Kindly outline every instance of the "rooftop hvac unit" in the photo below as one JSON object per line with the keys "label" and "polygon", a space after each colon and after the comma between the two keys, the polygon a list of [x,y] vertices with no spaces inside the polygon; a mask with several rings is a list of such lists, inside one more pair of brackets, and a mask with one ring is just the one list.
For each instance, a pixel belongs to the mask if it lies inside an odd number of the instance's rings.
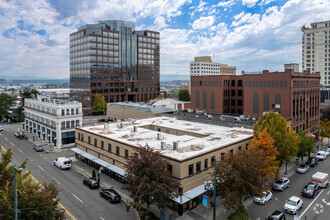
{"label": "rooftop hvac unit", "polygon": [[133,126],[133,132],[137,132],[137,126]]}
{"label": "rooftop hvac unit", "polygon": [[118,128],[122,128],[123,126],[122,122],[121,124],[120,122],[117,126]]}
{"label": "rooftop hvac unit", "polygon": [[165,141],[161,141],[161,150],[165,150],[166,148],[166,142]]}
{"label": "rooftop hvac unit", "polygon": [[108,129],[108,123],[104,123],[104,129]]}
{"label": "rooftop hvac unit", "polygon": [[157,140],[161,140],[162,138],[162,134],[161,133],[157,133]]}
{"label": "rooftop hvac unit", "polygon": [[173,150],[176,150],[177,152],[178,148],[178,142],[173,142]]}

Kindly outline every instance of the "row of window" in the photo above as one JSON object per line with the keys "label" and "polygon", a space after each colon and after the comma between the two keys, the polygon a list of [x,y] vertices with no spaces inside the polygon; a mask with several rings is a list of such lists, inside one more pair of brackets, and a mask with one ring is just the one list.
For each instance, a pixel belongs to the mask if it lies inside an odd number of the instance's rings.
{"label": "row of window", "polygon": [[115,63],[88,63],[74,64],[70,65],[70,69],[75,69],[92,68],[118,68],[119,66],[118,61],[119,63],[118,58],[114,58],[114,62],[117,62]]}
{"label": "row of window", "polygon": [[[79,44],[89,42],[100,42],[98,43],[104,42],[108,42],[110,40],[116,40],[118,45],[118,33],[108,33],[112,36],[108,36],[111,38],[106,37],[86,36],[82,38],[78,39],[70,39],[70,46]],[[116,39],[111,39],[114,38]]]}
{"label": "row of window", "polygon": [[[25,106],[30,108],[33,109],[43,112],[55,115],[59,115],[57,111],[59,109],[55,108],[48,107],[41,105],[33,104],[29,102],[27,102],[26,101]],[[81,110],[80,112],[79,108],[71,108],[69,109],[63,109],[61,110],[61,114],[62,116],[69,115],[76,115],[81,114]],[[27,113],[27,116],[30,116],[29,113]]]}
{"label": "row of window", "polygon": [[217,67],[219,68],[221,66],[219,64],[215,64],[205,63],[191,63],[191,66],[211,66],[214,67],[212,66]]}
{"label": "row of window", "polygon": [[141,37],[139,37],[139,41],[141,42],[154,43],[158,43],[156,42],[160,43],[159,42],[158,38],[156,41],[156,39]]}
{"label": "row of window", "polygon": [[245,81],[245,87],[257,87],[272,88],[287,88],[287,81],[273,81],[267,80],[269,81]]}
{"label": "row of window", "polygon": [[115,47],[111,47],[109,51],[107,50],[85,50],[73,53],[70,54],[70,58],[72,61],[72,58],[84,56],[96,55],[103,56],[118,56],[119,52],[117,51],[116,50],[118,50],[118,48],[116,48],[115,51],[112,51],[114,48]]}
{"label": "row of window", "polygon": [[143,43],[139,42],[139,46],[138,44],[139,47],[150,48],[154,49],[159,48],[154,44]]}
{"label": "row of window", "polygon": [[70,48],[70,53],[71,55],[74,51],[75,53],[77,50],[79,55],[79,51],[81,55],[90,54],[97,54],[93,51],[95,51],[95,49],[110,50],[118,50],[119,48],[119,46],[118,45],[104,44],[97,44],[97,47],[91,48],[86,45],[88,44],[84,44],[79,46]]}

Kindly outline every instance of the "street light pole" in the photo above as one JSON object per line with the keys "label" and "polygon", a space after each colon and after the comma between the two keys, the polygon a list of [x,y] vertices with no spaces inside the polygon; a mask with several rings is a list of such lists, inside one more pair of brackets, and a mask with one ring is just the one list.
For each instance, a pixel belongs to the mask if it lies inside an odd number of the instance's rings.
{"label": "street light pole", "polygon": [[215,157],[214,162],[214,185],[213,183],[214,187],[214,199],[213,204],[214,202],[213,213],[213,220],[216,220],[216,167],[217,161]]}
{"label": "street light pole", "polygon": [[17,179],[16,174],[17,170],[15,166],[14,169],[14,204],[15,220],[19,219],[18,218],[18,214],[17,205]]}

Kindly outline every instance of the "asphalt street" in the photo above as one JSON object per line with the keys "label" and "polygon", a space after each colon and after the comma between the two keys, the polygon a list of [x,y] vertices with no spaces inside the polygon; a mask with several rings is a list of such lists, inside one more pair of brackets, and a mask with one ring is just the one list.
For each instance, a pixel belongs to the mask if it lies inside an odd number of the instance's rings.
{"label": "asphalt street", "polygon": [[111,204],[99,196],[99,189],[93,190],[82,184],[83,178],[82,176],[73,170],[60,170],[53,165],[53,160],[64,155],[65,151],[47,153],[45,152],[35,152],[32,148],[34,143],[24,139],[20,140],[14,136],[14,132],[17,127],[21,127],[21,124],[2,124],[4,131],[0,132],[0,138],[2,145],[6,150],[11,146],[13,150],[13,159],[12,163],[19,165],[26,159],[28,160],[26,171],[31,171],[32,176],[39,181],[44,179],[48,182],[54,180],[60,190],[58,198],[65,209],[69,219],[83,219],[81,220],[99,219],[103,220],[110,219],[136,219],[131,211],[127,213],[125,203]]}
{"label": "asphalt street", "polygon": [[[312,167],[306,174],[300,174],[295,172],[295,170],[291,170],[290,177],[289,176],[290,184],[290,188],[286,189],[282,192],[272,190],[273,195],[273,199],[269,201],[266,205],[260,205],[253,203],[249,204],[248,209],[250,214],[251,220],[265,219],[269,215],[276,210],[284,211],[283,207],[286,200],[293,196],[297,196],[303,199],[303,208],[299,212],[297,216],[304,220],[326,220],[330,219],[330,187],[321,189],[319,194],[314,198],[310,198],[302,197],[301,191],[306,184],[312,180],[312,175],[319,171],[324,172],[329,174],[330,168],[330,156],[327,159],[323,161],[319,161],[319,163],[316,167]],[[285,213],[287,220],[294,219],[294,215],[289,214]]]}

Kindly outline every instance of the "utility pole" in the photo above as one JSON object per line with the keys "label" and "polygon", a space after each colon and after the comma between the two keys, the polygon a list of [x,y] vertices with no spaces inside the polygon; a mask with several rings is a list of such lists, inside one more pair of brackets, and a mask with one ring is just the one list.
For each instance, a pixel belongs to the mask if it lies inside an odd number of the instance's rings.
{"label": "utility pole", "polygon": [[213,183],[214,187],[214,198],[213,205],[214,203],[213,212],[213,220],[216,220],[216,167],[217,161],[215,157],[214,162],[214,185]]}

